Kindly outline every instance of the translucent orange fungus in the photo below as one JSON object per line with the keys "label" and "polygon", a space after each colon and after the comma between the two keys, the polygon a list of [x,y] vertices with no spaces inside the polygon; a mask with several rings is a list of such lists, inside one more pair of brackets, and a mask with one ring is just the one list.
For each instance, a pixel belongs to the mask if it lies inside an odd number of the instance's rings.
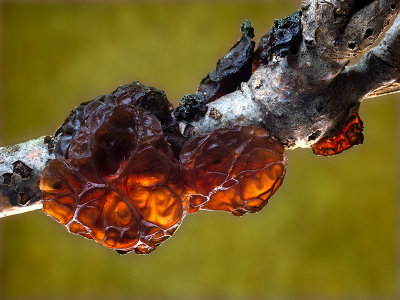
{"label": "translucent orange fungus", "polygon": [[358,114],[354,113],[345,127],[341,130],[333,137],[327,137],[320,140],[317,143],[313,144],[311,148],[314,153],[318,155],[329,156],[339,153],[363,142],[363,136],[362,132],[363,128],[363,124]]}
{"label": "translucent orange fungus", "polygon": [[149,253],[165,240],[170,237],[179,226],[184,215],[184,209],[182,204],[183,188],[179,182],[180,176],[179,164],[163,135],[161,124],[155,116],[143,108],[125,103],[109,105],[101,102],[96,109],[85,121],[69,142],[66,155],[52,161],[44,170],[41,181],[45,212],[67,227],[70,232],[90,238],[107,247],[126,251],[133,250],[138,253]]}
{"label": "translucent orange fungus", "polygon": [[123,253],[133,250],[137,253],[149,253],[175,232],[188,212],[195,212],[201,209],[229,211],[236,215],[259,211],[282,182],[287,166],[283,146],[262,129],[254,127],[237,127],[216,130],[212,133],[194,138],[184,144],[185,138],[178,132],[176,120],[171,117],[171,108],[164,94],[152,88],[145,87],[137,82],[120,88],[111,94],[99,97],[76,108],[67,119],[59,131],[59,141],[56,147],[56,158],[47,165],[42,174],[40,186],[43,193],[43,211],[67,227],[70,232],[92,239],[105,246]]}
{"label": "translucent orange fungus", "polygon": [[284,176],[287,162],[282,145],[274,139],[262,128],[236,126],[228,129],[219,129],[210,134],[197,137],[185,144],[180,155],[182,175],[182,180],[184,184],[194,191],[189,200],[189,212],[195,212],[200,209],[231,211],[235,215],[242,215],[248,212],[257,212],[266,204],[268,199],[281,184]]}

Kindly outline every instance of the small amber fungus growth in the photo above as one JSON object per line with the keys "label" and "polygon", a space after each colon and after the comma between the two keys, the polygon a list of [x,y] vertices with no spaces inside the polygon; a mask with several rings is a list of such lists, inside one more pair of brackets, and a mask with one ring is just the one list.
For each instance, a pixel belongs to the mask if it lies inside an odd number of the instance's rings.
{"label": "small amber fungus growth", "polygon": [[163,128],[158,118],[152,113],[140,106],[133,105],[126,94],[117,101],[111,95],[105,100],[93,103],[91,113],[85,116],[79,127],[69,138],[65,148],[65,155],[50,162],[43,172],[41,183],[43,194],[44,212],[48,214],[67,227],[70,232],[90,238],[107,247],[124,251],[133,250],[138,253],[149,253],[165,240],[170,237],[179,226],[185,214],[181,199],[184,192],[180,183],[180,171],[178,161],[163,134]]}
{"label": "small amber fungus growth", "polygon": [[363,142],[363,136],[362,132],[363,128],[363,124],[358,114],[354,113],[351,117],[346,125],[337,134],[332,137],[327,137],[323,138],[316,143],[311,146],[312,151],[317,155],[330,156],[339,153]]}
{"label": "small amber fungus growth", "polygon": [[182,175],[182,182],[195,192],[189,197],[189,212],[195,212],[200,209],[229,211],[236,215],[242,215],[249,212],[257,212],[266,204],[268,199],[280,185],[284,177],[287,162],[282,145],[273,138],[262,128],[237,126],[227,129],[219,129],[210,134],[196,137],[184,145],[180,155]]}

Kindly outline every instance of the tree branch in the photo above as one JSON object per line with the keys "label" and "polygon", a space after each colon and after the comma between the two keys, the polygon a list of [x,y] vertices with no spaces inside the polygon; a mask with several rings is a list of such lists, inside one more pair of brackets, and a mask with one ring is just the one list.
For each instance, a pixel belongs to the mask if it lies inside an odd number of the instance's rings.
{"label": "tree branch", "polygon": [[[359,101],[369,92],[388,83],[388,81],[373,86],[363,87],[361,93],[354,91],[349,78],[341,74],[350,57],[359,54],[362,48],[372,44],[389,21],[398,14],[400,6],[398,1],[370,1],[368,5],[358,10],[349,10],[346,5],[357,5],[358,1],[304,1],[302,5],[303,14],[302,19],[303,33],[299,51],[283,57],[276,56],[266,64],[260,66],[253,74],[249,81],[242,84],[240,90],[225,96],[209,104],[209,110],[204,118],[191,123],[193,135],[199,134],[235,124],[263,127],[284,144],[287,149],[294,149],[298,147],[307,148],[322,138],[336,132],[350,115],[358,111]],[[400,34],[400,29],[396,22],[379,48],[383,54],[384,48],[391,46],[384,41]],[[366,32],[371,26],[375,26],[370,36],[362,40],[353,35],[346,33],[350,25],[357,32]],[[346,26],[336,20],[335,11],[348,21]],[[373,8],[378,9],[381,15],[373,19]],[[373,77],[374,72],[369,71],[368,77]],[[365,20],[357,22],[352,20],[360,20],[362,15]],[[349,47],[354,40],[357,46]]]}
{"label": "tree branch", "polygon": [[5,147],[0,147],[0,218],[41,208],[41,192],[39,187],[40,175],[46,164],[50,160],[55,158],[53,151],[53,146],[55,142],[50,136],[42,137],[19,144]]}
{"label": "tree branch", "polygon": [[[357,112],[362,99],[395,90],[400,86],[400,17],[398,17],[379,45],[367,51],[359,63],[353,66],[346,66],[351,58],[359,55],[375,42],[388,23],[398,15],[400,7],[400,0],[350,0],[346,1],[332,0],[304,0],[301,6],[301,12],[275,22],[273,29],[262,38],[254,56],[245,55],[246,59],[252,57],[253,73],[251,77],[229,76],[238,82],[237,90],[209,102],[203,114],[191,120],[180,120],[179,125],[180,131],[185,139],[221,128],[237,125],[256,126],[264,128],[284,145],[286,149],[294,149],[298,147],[308,148],[321,139],[338,132],[350,115]],[[55,157],[53,152],[57,139],[53,137],[43,137],[18,145],[0,148],[0,217],[40,207],[41,192],[39,188],[40,174],[47,162]],[[243,48],[246,53],[253,50],[251,26],[247,22],[242,29],[244,36],[225,57],[225,62],[229,62],[234,52]],[[198,94],[192,97],[185,97],[187,106],[189,102],[194,103],[203,96]],[[202,83],[218,79],[217,73],[211,73]],[[249,65],[245,64],[239,71],[250,70]],[[202,93],[207,94],[207,90],[203,88]]]}
{"label": "tree branch", "polygon": [[395,91],[399,88],[400,78],[400,16],[398,16],[393,24],[386,34],[382,41],[375,47],[366,52],[365,54],[358,64],[348,67],[343,73],[339,79],[340,83],[343,81],[348,88],[345,90],[351,90],[351,93],[362,99],[365,96],[375,96],[384,91],[386,92]]}
{"label": "tree branch", "polygon": [[400,83],[392,83],[385,86],[379,88],[367,94],[365,98],[372,98],[387,95],[396,93],[400,92]]}

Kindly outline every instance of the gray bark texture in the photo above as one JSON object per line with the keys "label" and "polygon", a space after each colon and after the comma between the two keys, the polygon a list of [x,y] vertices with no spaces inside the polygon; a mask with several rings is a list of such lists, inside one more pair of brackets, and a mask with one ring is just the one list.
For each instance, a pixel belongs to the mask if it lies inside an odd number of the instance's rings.
{"label": "gray bark texture", "polygon": [[0,217],[21,213],[41,208],[42,204],[40,203],[41,193],[39,186],[41,172],[49,160],[54,159],[54,155],[52,149],[53,141],[51,137],[42,137],[19,144],[0,148]]}
{"label": "gray bark texture", "polygon": [[[354,66],[347,66],[351,58],[356,56],[373,44],[389,22],[399,14],[400,1],[369,1],[363,8],[357,1],[314,1],[302,2],[302,38],[298,51],[283,58],[276,56],[269,63],[258,68],[248,82],[242,84],[240,90],[220,98],[209,104],[209,110],[205,118],[191,123],[195,135],[212,131],[218,128],[236,125],[260,126],[264,128],[284,144],[287,149],[307,148],[323,137],[335,132],[351,114],[358,111],[360,102],[370,93],[394,83],[399,80],[400,70],[399,66],[400,52],[400,17],[398,17],[379,44],[365,53],[362,60]],[[360,5],[358,10],[353,8]]]}
{"label": "gray bark texture", "polygon": [[[210,132],[220,128],[241,125],[262,127],[284,144],[286,149],[307,148],[319,140],[336,132],[353,113],[357,112],[363,99],[400,91],[400,0],[304,0],[301,4],[299,24],[300,32],[298,37],[291,42],[290,49],[287,53],[272,52],[268,60],[257,68],[247,82],[243,82],[238,90],[221,97],[207,105],[207,113],[202,117],[190,122],[180,121],[181,132],[193,136]],[[54,158],[53,150],[54,137],[42,137],[22,144],[0,148],[0,217],[41,207],[39,183],[40,174],[49,159]],[[371,48],[381,34],[392,21],[391,26],[379,43]],[[350,58],[362,56],[358,63],[350,65]]]}

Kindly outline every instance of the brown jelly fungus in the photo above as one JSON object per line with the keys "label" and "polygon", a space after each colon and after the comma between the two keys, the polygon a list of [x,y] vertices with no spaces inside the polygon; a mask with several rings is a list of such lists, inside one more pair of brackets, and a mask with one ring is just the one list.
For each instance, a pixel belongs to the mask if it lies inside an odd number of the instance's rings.
{"label": "brown jelly fungus", "polygon": [[[163,94],[135,83],[80,107],[71,115],[62,129],[65,139],[60,149],[65,154],[50,162],[43,172],[41,180],[41,187],[43,194],[43,211],[67,227],[70,232],[90,238],[107,247],[125,252],[133,250],[137,253],[149,253],[173,234],[180,225],[185,212],[182,202],[184,191],[180,182],[180,170],[178,161],[164,135],[163,130],[171,124],[169,104],[165,100]],[[145,97],[153,99],[148,103]]]}
{"label": "brown jelly fungus", "polygon": [[185,95],[180,101],[174,112],[175,118],[180,121],[190,122],[204,115],[207,110],[206,104],[211,102],[225,95],[233,92],[239,88],[241,83],[248,81],[252,73],[252,63],[255,44],[252,40],[254,36],[254,29],[250,21],[246,20],[241,23],[242,36],[239,40],[229,51],[226,55],[217,62],[216,69],[208,74],[200,83],[197,90],[194,94]]}
{"label": "brown jelly fungus", "polygon": [[253,72],[262,64],[268,64],[271,60],[273,56],[277,56],[283,58],[290,54],[293,54],[297,52],[302,39],[301,38],[302,27],[301,26],[301,11],[297,11],[284,19],[276,19],[273,26],[270,31],[265,34],[260,40],[259,45],[255,52],[253,60]]}
{"label": "brown jelly fungus", "polygon": [[185,144],[180,155],[182,175],[182,180],[185,185],[192,190],[189,200],[189,212],[195,212],[200,209],[229,211],[235,215],[242,215],[249,212],[256,212],[266,205],[267,201],[280,185],[284,177],[287,162],[283,146],[273,138],[263,129],[255,127],[244,127],[236,126],[231,128],[217,130],[209,134],[198,136]]}
{"label": "brown jelly fungus", "polygon": [[252,40],[254,36],[254,30],[250,21],[246,20],[241,25],[242,36],[239,40],[229,51],[226,55],[217,62],[216,69],[205,77],[199,84],[198,91],[203,94],[207,104],[217,99],[238,89],[241,83],[248,81],[252,73],[252,62],[255,44]]}
{"label": "brown jelly fungus", "polygon": [[[119,88],[111,94],[99,97],[76,108],[57,132],[56,159],[50,161],[42,173],[40,185],[43,196],[43,210],[66,227],[69,232],[81,235],[124,254],[133,251],[140,254],[150,252],[171,236],[181,224],[186,214],[195,212],[200,209],[229,211],[236,215],[259,211],[283,181],[286,168],[286,157],[282,145],[261,128],[236,126],[232,128],[219,129],[211,133],[193,138],[186,142],[177,129],[177,122],[172,115],[173,110],[163,92],[136,82]],[[195,100],[189,94],[182,103],[187,106]],[[244,27],[244,36],[252,35],[251,28]],[[198,103],[200,108],[205,105],[204,98],[200,97]]]}
{"label": "brown jelly fungus", "polygon": [[78,130],[98,108],[107,105],[117,105],[121,104],[140,106],[153,114],[161,123],[165,138],[171,147],[177,157],[184,141],[183,137],[179,134],[177,122],[171,115],[173,108],[172,104],[168,100],[164,92],[152,87],[147,87],[138,82],[135,82],[118,87],[115,91],[110,94],[100,96],[91,101],[83,103],[74,109],[56,133],[59,138],[55,148],[56,155],[61,156],[66,156],[72,139],[74,135]]}
{"label": "brown jelly fungus", "polygon": [[339,153],[363,142],[363,136],[362,132],[363,128],[363,124],[358,114],[354,113],[343,128],[332,137],[326,137],[321,139],[316,143],[311,146],[312,151],[317,155],[328,156],[334,155]]}

